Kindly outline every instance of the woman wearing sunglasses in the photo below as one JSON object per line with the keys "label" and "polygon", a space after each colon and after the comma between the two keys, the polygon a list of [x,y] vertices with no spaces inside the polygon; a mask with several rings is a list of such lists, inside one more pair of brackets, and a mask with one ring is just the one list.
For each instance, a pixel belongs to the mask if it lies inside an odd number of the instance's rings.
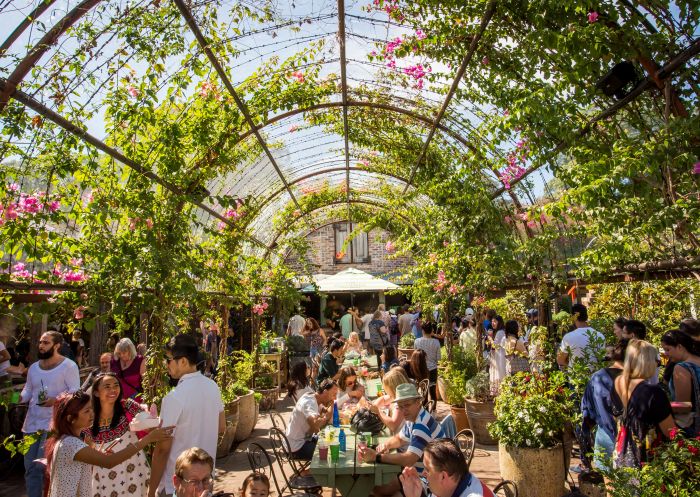
{"label": "woman wearing sunglasses", "polygon": [[339,370],[340,374],[338,384],[337,405],[340,407],[347,403],[358,403],[364,396],[365,388],[357,382],[357,374],[353,367],[349,366],[345,366]]}
{"label": "woman wearing sunglasses", "polygon": [[114,453],[105,453],[91,447],[81,438],[81,434],[93,424],[94,414],[89,395],[80,390],[73,394],[60,394],[54,406],[51,428],[51,434],[46,443],[46,452],[47,466],[46,475],[48,479],[44,488],[48,489],[48,497],[92,497],[91,479],[93,467],[112,468],[129,459],[144,449],[147,445],[171,438],[171,428],[157,428],[151,431],[142,439]]}

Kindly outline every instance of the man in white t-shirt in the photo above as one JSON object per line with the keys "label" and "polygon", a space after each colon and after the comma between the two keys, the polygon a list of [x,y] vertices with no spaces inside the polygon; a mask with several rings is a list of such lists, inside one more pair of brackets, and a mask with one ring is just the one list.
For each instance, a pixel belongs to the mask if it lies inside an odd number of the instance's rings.
{"label": "man in white t-shirt", "polygon": [[363,343],[369,351],[370,332],[369,328],[369,324],[373,319],[373,313],[370,313],[365,310],[361,318],[362,326],[360,336],[362,337]]}
{"label": "man in white t-shirt", "polygon": [[[327,378],[321,382],[316,392],[310,392],[303,395],[297,402],[292,412],[289,424],[285,433],[289,442],[289,448],[295,459],[311,460],[315,449],[317,440],[313,435],[317,433],[332,420],[332,405],[337,396],[338,388],[337,384],[334,380]],[[328,408],[324,412],[321,406]]]}
{"label": "man in white t-shirt", "polygon": [[[576,359],[586,359],[589,361],[595,361],[598,347],[604,347],[605,341],[603,335],[594,329],[588,326],[588,322],[587,308],[582,304],[574,304],[572,307],[572,312],[575,316],[575,323],[576,329],[564,335],[561,342],[557,356],[557,362],[563,368],[567,368]],[[590,367],[597,367],[597,364],[591,363]],[[593,344],[590,343],[592,339],[596,342]]]}
{"label": "man in white t-shirt", "polygon": [[198,346],[192,335],[181,334],[172,338],[166,349],[166,357],[168,372],[171,377],[179,380],[177,386],[163,398],[160,416],[163,426],[175,426],[173,438],[158,443],[154,448],[148,496],[172,496],[175,490],[172,477],[175,472],[176,459],[183,451],[192,447],[200,447],[211,455],[216,453],[218,437],[225,429],[224,408],[219,388],[214,381],[201,374],[197,369]]}
{"label": "man in white t-shirt", "polygon": [[38,347],[38,362],[33,363],[28,370],[26,383],[21,393],[21,402],[29,404],[28,411],[22,429],[23,433],[27,435],[45,432],[30,447],[24,457],[27,497],[42,497],[43,491],[44,465],[35,461],[44,457],[44,444],[51,419],[54,405],[57,396],[64,392],[72,393],[80,388],[79,370],[75,362],[67,359],[58,353],[63,343],[63,336],[58,331],[50,331],[41,335]]}

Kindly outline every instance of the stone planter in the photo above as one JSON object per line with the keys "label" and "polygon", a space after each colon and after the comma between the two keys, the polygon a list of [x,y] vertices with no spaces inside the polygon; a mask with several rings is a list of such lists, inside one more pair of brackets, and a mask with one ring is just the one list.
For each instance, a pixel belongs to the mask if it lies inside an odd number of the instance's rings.
{"label": "stone planter", "polygon": [[466,413],[466,408],[454,405],[450,406],[452,416],[455,423],[457,432],[458,432],[464,429],[470,428],[469,420]]}
{"label": "stone planter", "polygon": [[402,348],[398,348],[398,356],[405,355],[410,360],[411,357],[415,349],[414,348],[406,349]]}
{"label": "stone planter", "polygon": [[465,398],[465,409],[467,418],[468,418],[470,427],[474,433],[476,442],[482,445],[496,445],[497,443],[490,435],[487,428],[488,424],[496,420],[494,413],[494,402],[479,402]]}
{"label": "stone planter", "polygon": [[511,480],[516,483],[519,497],[560,497],[566,493],[565,486],[565,473],[563,447],[561,444],[551,448],[540,449],[530,448],[509,447],[499,444],[499,461],[501,477],[505,480]]}
{"label": "stone planter", "polygon": [[258,407],[254,397],[254,393],[251,389],[248,394],[241,396],[239,402],[239,420],[234,439],[237,442],[245,440],[249,437],[253,430],[257,421]]}
{"label": "stone planter", "polygon": [[270,389],[256,389],[256,392],[261,394],[262,398],[259,404],[259,411],[267,411],[274,408],[279,397],[279,388],[275,387]]}
{"label": "stone planter", "polygon": [[239,398],[236,398],[235,400],[225,406],[226,422],[226,427],[224,432],[219,439],[217,449],[216,457],[219,458],[227,456],[230,452],[235,439],[237,428],[239,421]]}
{"label": "stone planter", "polygon": [[441,377],[443,376],[438,376],[437,385],[437,389],[439,400],[446,401],[447,387],[445,380]]}
{"label": "stone planter", "polygon": [[594,472],[580,474],[578,478],[580,493],[588,497],[606,497],[607,493],[604,478],[600,473]]}

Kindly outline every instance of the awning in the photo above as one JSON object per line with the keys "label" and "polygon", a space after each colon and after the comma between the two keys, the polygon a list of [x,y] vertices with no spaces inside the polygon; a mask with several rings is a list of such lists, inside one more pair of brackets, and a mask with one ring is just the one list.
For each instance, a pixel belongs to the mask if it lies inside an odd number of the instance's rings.
{"label": "awning", "polygon": [[334,275],[319,280],[315,279],[315,288],[313,284],[303,287],[302,292],[311,293],[316,291],[326,293],[372,292],[394,290],[400,288],[398,285],[372,275],[363,271],[353,268],[349,268]]}

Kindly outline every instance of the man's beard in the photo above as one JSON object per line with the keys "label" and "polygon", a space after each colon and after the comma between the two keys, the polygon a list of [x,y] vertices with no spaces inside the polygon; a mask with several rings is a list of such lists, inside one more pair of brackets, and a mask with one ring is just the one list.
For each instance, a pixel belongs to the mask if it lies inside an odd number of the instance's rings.
{"label": "man's beard", "polygon": [[54,347],[51,347],[48,351],[44,352],[38,351],[37,355],[38,359],[39,359],[43,360],[52,358],[55,354],[56,351],[55,351]]}

